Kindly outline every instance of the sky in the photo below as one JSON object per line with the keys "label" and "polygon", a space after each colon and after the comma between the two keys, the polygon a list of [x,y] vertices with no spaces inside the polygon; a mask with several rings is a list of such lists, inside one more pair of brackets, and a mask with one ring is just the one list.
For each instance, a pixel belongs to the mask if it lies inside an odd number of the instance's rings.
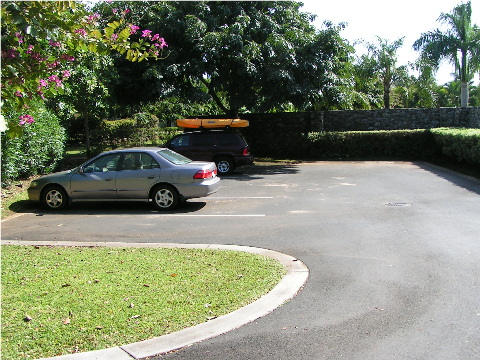
{"label": "sky", "polygon": [[[451,13],[454,7],[462,3],[462,0],[403,0],[399,1],[371,0],[335,0],[331,1],[319,0],[299,0],[305,5],[299,10],[317,15],[314,25],[320,29],[324,20],[329,20],[336,24],[343,22],[348,24],[345,30],[341,31],[341,36],[346,39],[352,44],[357,40],[361,39],[371,43],[376,43],[376,36],[389,40],[390,43],[404,36],[404,42],[398,53],[398,65],[406,65],[410,62],[414,62],[420,54],[412,49],[413,43],[424,33],[438,29],[444,29],[444,25],[437,21],[441,13]],[[442,84],[454,80],[450,74],[454,71],[454,66],[444,61],[437,74],[437,83]],[[472,23],[480,26],[480,0],[472,0]],[[367,52],[362,45],[356,45],[356,56]],[[478,74],[474,80],[475,84],[480,83]]]}

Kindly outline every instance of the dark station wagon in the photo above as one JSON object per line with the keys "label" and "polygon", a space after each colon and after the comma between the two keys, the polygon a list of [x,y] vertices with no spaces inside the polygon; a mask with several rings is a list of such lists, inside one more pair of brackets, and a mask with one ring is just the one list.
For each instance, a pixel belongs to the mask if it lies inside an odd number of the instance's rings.
{"label": "dark station wagon", "polygon": [[215,162],[219,174],[229,174],[236,168],[240,166],[253,164],[254,158],[250,153],[248,145],[240,133],[232,130],[203,130],[187,132],[176,136],[166,143],[164,146],[189,158],[198,161],[206,161]]}

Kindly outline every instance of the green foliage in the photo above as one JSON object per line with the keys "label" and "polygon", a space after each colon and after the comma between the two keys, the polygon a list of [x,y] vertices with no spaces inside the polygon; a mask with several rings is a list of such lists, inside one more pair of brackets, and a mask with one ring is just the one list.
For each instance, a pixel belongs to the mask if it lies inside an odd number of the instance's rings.
{"label": "green foliage", "polygon": [[460,162],[475,164],[480,167],[480,129],[447,128],[439,128],[431,131],[438,146],[442,154],[450,158]]}
{"label": "green foliage", "polygon": [[[97,138],[101,139],[101,147],[108,146],[112,148],[134,146],[159,145],[163,144],[175,135],[182,132],[177,128],[160,128],[156,126],[152,127],[150,126],[146,127],[145,125],[152,125],[158,122],[158,118],[153,115],[145,113],[135,115],[136,119],[104,120],[101,123]],[[142,120],[138,124],[138,119]]]}
{"label": "green foliage", "polygon": [[[64,94],[64,83],[69,77],[76,57],[81,53],[107,54],[113,49],[124,55],[130,61],[141,61],[148,58],[159,59],[161,51],[167,44],[158,34],[152,35],[150,30],[145,30],[138,39],[130,40],[141,28],[126,21],[125,16],[128,12],[118,13],[118,19],[111,20],[112,12],[105,22],[110,21],[102,31],[99,27],[100,21],[100,14],[90,14],[82,2],[70,1],[1,1],[2,29],[1,45],[2,49],[2,106],[8,110],[24,108],[27,112],[31,99],[41,99]],[[2,132],[7,128],[8,136],[20,136],[21,132],[16,121],[1,125]],[[29,117],[29,122],[35,120]]]}
{"label": "green foliage", "polygon": [[343,107],[346,102],[343,90],[348,88],[349,74],[344,71],[344,64],[349,61],[348,55],[352,50],[339,35],[343,27],[327,23],[321,31],[317,31],[310,23],[311,15],[300,11],[300,3],[289,1],[261,1],[239,2],[188,1],[184,2],[139,2],[134,4],[120,1],[116,6],[133,6],[133,13],[139,13],[142,8],[144,16],[139,21],[165,36],[169,42],[169,57],[160,63],[150,64],[129,64],[122,60],[117,61],[122,81],[117,93],[127,102],[134,100],[138,103],[169,97],[183,98],[187,103],[214,101],[222,113],[236,118],[240,110],[263,112],[281,108],[283,103],[289,102],[298,108],[312,108],[323,102],[321,106]]}
{"label": "green foliage", "polygon": [[395,131],[365,131],[308,133],[308,140],[310,147],[310,151],[309,155],[315,158],[324,159],[340,158],[343,159],[382,159],[386,158],[411,160],[429,157],[434,150],[431,134],[426,130],[399,130]]}
{"label": "green foliage", "polygon": [[100,125],[100,137],[105,144],[109,144],[112,148],[117,148],[120,144],[125,143],[131,138],[133,138],[135,133],[137,130],[137,121],[134,119],[122,119],[118,120],[103,120]]}
{"label": "green foliage", "polygon": [[[23,137],[11,138],[5,134],[1,134],[2,140],[1,161],[2,186],[9,184],[12,181],[17,179],[26,178],[30,176],[53,171],[62,159],[64,151],[64,145],[66,138],[64,128],[60,126],[58,118],[50,111],[44,108],[41,103],[32,105],[31,114],[41,120],[25,126]],[[18,119],[20,112],[11,111],[3,114],[8,119]]]}
{"label": "green foliage", "polygon": [[136,126],[139,128],[155,128],[159,126],[159,121],[158,117],[152,114],[146,113],[138,113],[133,115],[133,117],[136,122]]}
{"label": "green foliage", "polygon": [[458,79],[462,82],[461,91],[461,107],[468,106],[468,93],[467,89],[468,83],[480,69],[480,52],[479,48],[480,38],[480,29],[477,25],[472,23],[472,14],[471,1],[457,5],[450,13],[441,13],[438,21],[448,26],[447,30],[443,31],[439,29],[422,34],[420,38],[416,40],[413,46],[414,49],[421,52],[421,58],[431,64],[434,69],[438,69],[442,60],[448,60],[455,68],[455,72]]}

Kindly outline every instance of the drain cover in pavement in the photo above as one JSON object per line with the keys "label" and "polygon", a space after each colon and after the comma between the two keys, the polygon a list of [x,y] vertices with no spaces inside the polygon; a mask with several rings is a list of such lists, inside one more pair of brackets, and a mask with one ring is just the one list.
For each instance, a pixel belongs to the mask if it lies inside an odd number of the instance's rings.
{"label": "drain cover in pavement", "polygon": [[400,207],[411,206],[411,204],[409,203],[398,203],[400,202],[395,203],[389,202],[390,203],[386,203],[383,205],[395,207]]}

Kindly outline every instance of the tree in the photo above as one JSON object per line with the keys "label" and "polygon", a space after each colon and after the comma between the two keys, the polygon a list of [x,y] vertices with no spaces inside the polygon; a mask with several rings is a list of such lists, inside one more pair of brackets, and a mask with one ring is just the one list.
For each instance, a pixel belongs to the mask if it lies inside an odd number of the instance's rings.
{"label": "tree", "polygon": [[24,109],[25,113],[18,119],[8,119],[8,124],[2,124],[2,132],[8,129],[9,136],[17,136],[21,134],[23,125],[33,122],[34,118],[28,112],[28,104],[33,98],[43,99],[63,93],[63,83],[69,76],[78,52],[108,53],[111,49],[123,54],[129,61],[140,61],[150,58],[159,59],[161,50],[166,44],[158,34],[152,36],[150,30],[143,30],[141,39],[130,41],[131,36],[141,29],[136,25],[125,22],[124,13],[118,14],[117,18],[111,19],[103,30],[98,28],[100,15],[96,13],[89,13],[83,4],[72,1],[1,1],[2,29],[1,45],[2,49],[2,107],[9,109]]}
{"label": "tree", "polygon": [[[341,28],[328,23],[322,31],[317,32],[310,22],[313,16],[299,11],[300,3],[289,1],[217,1],[173,2],[148,2],[135,5],[144,9],[139,24],[148,24],[153,29],[168,38],[170,47],[169,56],[162,63],[128,64],[121,60],[116,61],[122,65],[118,69],[127,77],[131,74],[147,84],[143,88],[143,98],[137,101],[155,101],[160,97],[171,96],[202,101],[213,99],[221,111],[230,117],[237,117],[240,110],[255,111],[268,111],[289,102],[298,108],[312,107],[322,99],[328,97],[332,102],[341,103],[343,94],[337,90],[344,80],[342,76],[342,62],[347,61],[348,53],[352,50],[338,35]],[[120,8],[125,3],[116,3]]]}
{"label": "tree", "polygon": [[[116,75],[111,57],[107,55],[101,55],[93,53],[84,53],[76,59],[77,66],[71,70],[71,75],[67,81],[65,81],[63,94],[55,97],[49,103],[50,107],[55,109],[56,114],[64,113],[66,120],[64,124],[70,135],[84,135],[85,147],[89,155],[91,150],[90,143],[90,132],[94,119],[98,125],[101,119],[107,118],[111,114],[112,103],[110,100],[109,87],[111,82],[115,81]],[[68,114],[61,110],[67,107]]]}
{"label": "tree", "polygon": [[354,105],[355,108],[365,109],[378,108],[382,107],[383,103],[383,85],[377,74],[377,61],[371,56],[364,54],[354,62],[352,71],[354,78],[355,90],[360,95]]}
{"label": "tree", "polygon": [[474,74],[480,70],[480,28],[476,25],[472,25],[471,18],[472,11],[470,1],[455,7],[451,13],[442,13],[438,19],[438,21],[449,26],[445,32],[438,29],[422,34],[420,38],[414,43],[413,48],[417,51],[421,51],[421,57],[430,62],[435,69],[438,69],[441,61],[445,59],[449,61],[454,65],[457,76],[461,83],[461,107],[468,106],[468,83],[473,78]]}
{"label": "tree", "polygon": [[370,54],[376,61],[375,72],[383,84],[383,98],[384,108],[390,108],[390,95],[393,84],[397,82],[407,74],[407,68],[404,66],[397,67],[397,51],[403,44],[403,37],[390,43],[384,39],[377,37],[377,44],[370,43],[366,45]]}
{"label": "tree", "polygon": [[396,103],[394,106],[406,108],[431,108],[437,106],[438,92],[439,87],[436,83],[434,73],[430,65],[420,61],[418,61],[414,64],[410,64],[410,67],[414,70],[418,71],[418,77],[412,76],[407,76],[401,79],[393,91],[394,93]]}

